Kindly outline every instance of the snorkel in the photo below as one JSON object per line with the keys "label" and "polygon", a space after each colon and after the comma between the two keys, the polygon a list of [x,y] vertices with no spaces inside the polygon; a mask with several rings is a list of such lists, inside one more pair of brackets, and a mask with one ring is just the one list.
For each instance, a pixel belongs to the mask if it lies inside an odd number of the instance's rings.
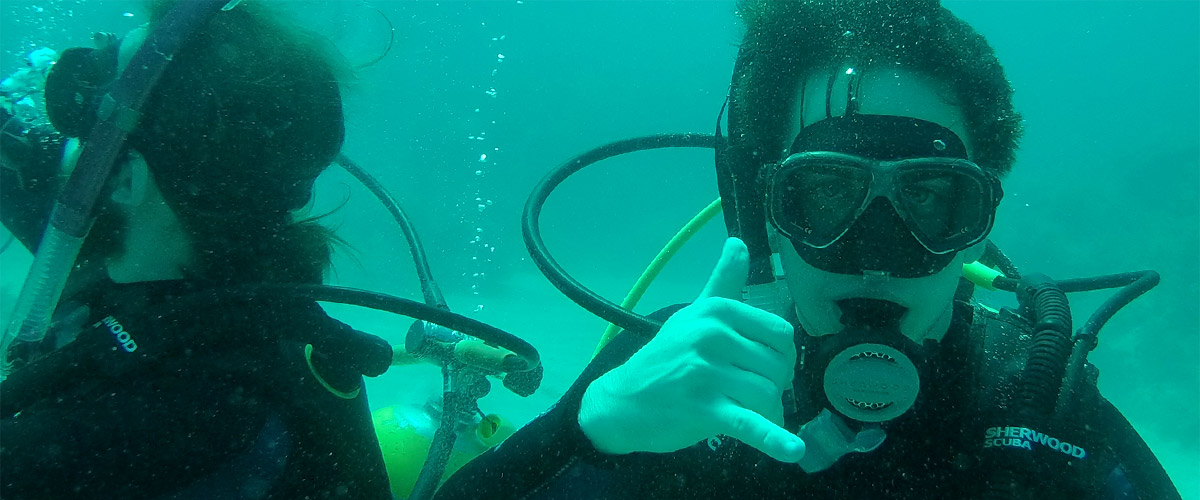
{"label": "snorkel", "polygon": [[8,347],[15,341],[36,342],[44,337],[64,287],[94,220],[94,210],[128,135],[137,125],[142,107],[174,55],[193,32],[217,12],[234,8],[241,0],[196,0],[178,3],[151,32],[100,103],[98,121],[88,134],[82,153],[52,211],[29,273],[19,295],[13,318],[0,341],[0,359],[6,372]]}

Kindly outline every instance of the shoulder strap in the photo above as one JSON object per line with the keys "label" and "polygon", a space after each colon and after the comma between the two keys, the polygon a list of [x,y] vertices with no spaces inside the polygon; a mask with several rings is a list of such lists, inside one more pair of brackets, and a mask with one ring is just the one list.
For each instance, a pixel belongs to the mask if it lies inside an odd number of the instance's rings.
{"label": "shoulder strap", "polygon": [[1007,405],[1015,394],[1020,375],[1023,370],[1032,338],[1032,328],[1025,320],[1010,309],[1004,308],[998,310],[987,306],[976,300],[972,300],[973,314],[970,335],[971,353],[975,375],[975,391],[983,399],[977,403],[986,406]]}

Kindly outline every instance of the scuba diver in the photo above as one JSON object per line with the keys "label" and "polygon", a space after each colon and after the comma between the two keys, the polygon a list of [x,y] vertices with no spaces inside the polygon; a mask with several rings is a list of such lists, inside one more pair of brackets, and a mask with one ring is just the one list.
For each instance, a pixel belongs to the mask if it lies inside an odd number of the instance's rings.
{"label": "scuba diver", "polygon": [[[224,286],[265,282],[320,283],[329,264],[333,234],[312,220],[299,220],[294,213],[308,204],[315,179],[336,157],[345,138],[337,61],[314,36],[283,26],[250,3],[214,15],[195,29],[164,68],[129,132],[96,206],[96,219],[80,250],[48,333],[40,342],[14,343],[6,354],[11,367],[2,387],[1,490],[5,498],[220,498],[244,491],[252,498],[350,497],[388,499],[388,482],[360,378],[384,372],[392,361],[391,345],[329,318],[315,302],[291,299],[227,298],[193,301],[181,297]],[[60,183],[79,160],[79,140],[87,141],[108,92],[149,37],[166,38],[171,2],[154,2],[148,24],[120,38],[98,35],[95,48],[66,49],[46,77],[48,120],[66,139],[63,172],[58,161],[5,162],[5,224],[29,250],[36,250]],[[319,337],[346,337],[355,363],[338,360],[351,355],[313,348]],[[31,141],[53,141],[42,129]]]}
{"label": "scuba diver", "polygon": [[[0,496],[7,499],[75,498],[194,499],[393,498],[388,472],[398,463],[419,465],[429,449],[429,461],[406,485],[413,498],[428,498],[441,479],[462,426],[478,413],[477,399],[488,392],[485,376],[504,376],[505,387],[526,396],[538,387],[541,373],[536,350],[508,333],[451,313],[430,275],[419,242],[398,205],[382,187],[340,152],[345,134],[340,82],[350,71],[323,38],[293,25],[260,3],[223,0],[147,1],[150,22],[121,38],[100,32],[93,47],[64,50],[44,76],[45,120],[26,120],[7,105],[2,109],[0,218],[13,237],[36,257],[0,346],[4,376],[0,386]],[[318,176],[335,161],[360,179],[386,205],[409,239],[427,304],[322,284],[337,237],[314,218],[302,218]],[[448,381],[436,434],[423,448],[403,418],[392,417],[384,435],[395,442],[381,449],[361,378],[416,360],[440,364]],[[396,346],[330,318],[317,302],[354,304],[417,318],[404,346]],[[487,418],[489,439],[502,426],[496,418]]]}
{"label": "scuba diver", "polygon": [[[535,261],[562,292],[624,330],[606,343],[555,407],[459,471],[439,491],[437,499],[632,498],[995,498],[1166,499],[1180,496],[1155,457],[1125,418],[1096,390],[1096,368],[1085,361],[1099,329],[1116,310],[1158,283],[1153,271],[1061,281],[1034,274],[1022,276],[987,238],[1002,195],[1000,180],[1013,166],[1021,125],[1003,69],[985,39],[935,0],[900,2],[881,0],[802,1],[742,0],[737,7],[745,28],[727,102],[729,134],[706,135],[651,136],[606,145],[572,159],[544,179],[526,205],[525,237]],[[661,147],[716,148],[718,185],[730,239],[697,300],[640,317],[585,290],[546,254],[537,226],[541,205],[555,185],[588,164],[628,152]],[[1124,287],[1075,333],[1065,292]],[[992,309],[972,298],[975,285],[1017,293],[1019,308]]]}

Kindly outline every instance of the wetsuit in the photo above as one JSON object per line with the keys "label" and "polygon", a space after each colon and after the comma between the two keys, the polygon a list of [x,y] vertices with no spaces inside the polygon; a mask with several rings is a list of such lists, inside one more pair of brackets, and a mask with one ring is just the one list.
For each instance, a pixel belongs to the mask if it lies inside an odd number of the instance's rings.
{"label": "wetsuit", "polygon": [[[980,387],[1005,378],[987,376],[979,365],[1005,364],[1014,357],[996,351],[1012,342],[1028,343],[1028,336],[1007,334],[1008,330],[977,327],[1004,324],[1000,317],[968,302],[956,302],[953,325],[943,340],[925,345],[929,361],[918,402],[908,413],[885,425],[887,439],[873,452],[847,454],[827,470],[809,474],[796,465],[781,463],[734,439],[722,435],[669,454],[639,453],[615,456],[598,452],[579,428],[577,418],[583,393],[591,382],[628,359],[647,342],[648,337],[624,332],[605,346],[557,405],[500,445],[464,467],[443,486],[436,499],[618,499],[639,498],[864,499],[869,498],[912,499],[985,498],[980,489],[995,467],[980,460],[985,437],[965,430],[978,429]],[[1127,421],[1091,387],[1078,406],[1085,410],[1070,419],[1087,434],[1071,444],[1087,450],[1087,459],[1079,460],[1062,453],[1063,461],[1032,465],[1025,472],[1038,490],[1030,492],[1030,498],[1167,499],[1180,497],[1159,463]],[[785,426],[793,431],[820,411],[806,386],[814,378],[797,365],[792,401],[785,400]],[[654,315],[662,320],[683,306],[677,306]],[[797,334],[797,347],[802,348],[808,335]],[[1079,436],[1069,430],[1055,429],[1061,436]],[[983,342],[984,336],[1011,338]],[[1075,460],[1073,468],[1060,467],[1068,460]],[[1039,457],[1059,452],[1041,449]]]}
{"label": "wetsuit", "polygon": [[192,281],[166,281],[125,284],[103,283],[60,307],[60,320],[41,344],[26,344],[13,354],[20,366],[0,387],[0,497],[9,500],[64,498],[129,499],[390,499],[388,481],[362,386],[362,374],[377,375],[389,366],[392,351],[387,343],[329,318],[316,303],[302,300],[222,295]]}

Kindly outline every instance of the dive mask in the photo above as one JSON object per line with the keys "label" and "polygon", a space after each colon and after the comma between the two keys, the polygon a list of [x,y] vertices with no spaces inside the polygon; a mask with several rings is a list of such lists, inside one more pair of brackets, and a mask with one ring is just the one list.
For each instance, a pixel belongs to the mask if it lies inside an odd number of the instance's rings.
{"label": "dive mask", "polygon": [[1002,191],[998,179],[967,159],[965,146],[953,132],[937,124],[923,120],[895,116],[855,114],[821,121],[804,128],[793,143],[789,157],[769,167],[765,175],[768,219],[774,228],[791,241],[800,255],[817,268],[843,275],[875,271],[902,278],[929,276],[947,265],[955,253],[982,241],[991,230]]}
{"label": "dive mask", "polygon": [[834,152],[804,152],[791,155],[770,172],[768,181],[769,215],[772,224],[786,237],[814,248],[826,248],[844,236],[866,211],[871,202],[882,197],[888,201],[917,241],[931,253],[942,254],[959,251],[983,240],[992,227],[995,210],[1001,196],[999,182],[969,160],[946,158],[922,158],[893,161],[882,161]]}

